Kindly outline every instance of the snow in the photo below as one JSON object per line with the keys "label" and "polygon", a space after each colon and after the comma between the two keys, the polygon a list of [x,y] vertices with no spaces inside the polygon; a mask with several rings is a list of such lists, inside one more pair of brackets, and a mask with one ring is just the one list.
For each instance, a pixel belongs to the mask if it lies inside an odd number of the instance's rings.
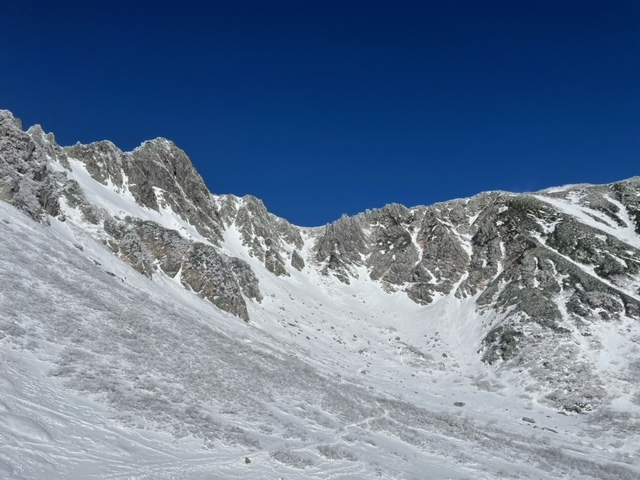
{"label": "snow", "polygon": [[554,187],[551,187],[540,191],[540,193],[552,194],[565,192],[568,190],[574,190],[581,187],[588,186],[590,185],[586,184],[566,184],[566,185]]}
{"label": "snow", "polygon": [[[182,288],[174,280],[158,274],[153,282],[134,272],[103,247],[52,219],[52,227],[37,224],[0,202],[0,311],[3,319],[19,323],[26,332],[5,335],[0,341],[0,477],[23,479],[319,478],[480,478],[632,478],[640,473],[640,465],[627,454],[640,447],[637,436],[616,445],[611,433],[592,437],[583,417],[562,415],[520,397],[526,393],[505,385],[471,356],[481,335],[472,300],[443,297],[426,308],[408,301],[402,292],[383,295],[381,285],[367,281],[364,271],[347,287],[310,269],[276,279],[256,267],[265,296],[262,305],[251,304],[252,324],[246,325]],[[227,230],[226,247],[236,255],[244,252],[237,230]],[[66,352],[67,364],[76,374],[65,373],[59,356]],[[154,390],[159,399],[176,396],[173,403],[153,401]],[[521,421],[523,417],[535,418],[536,424]]]}
{"label": "snow", "polygon": [[[482,338],[501,318],[476,312],[475,297],[438,296],[428,307],[412,303],[401,290],[388,294],[381,283],[370,281],[365,267],[358,267],[349,286],[318,272],[311,247],[314,231],[303,232],[305,270],[289,269],[290,277],[275,277],[243,247],[240,233],[233,224],[225,232],[223,251],[246,260],[256,272],[264,298],[261,303],[248,302],[251,321],[248,325],[180,286],[179,280],[159,273],[151,280],[135,272],[88,233],[81,217],[64,205],[67,221],[50,218],[50,226],[37,223],[0,201],[0,467],[0,479],[136,479],[285,478],[289,479],[406,478],[494,479],[499,478],[573,479],[582,478],[631,479],[640,476],[638,408],[623,391],[603,422],[592,424],[587,416],[561,415],[536,401],[515,372],[501,372],[477,360]],[[95,182],[78,162],[72,161],[73,173],[91,201],[115,215],[136,215],[198,239],[195,229],[169,210],[153,211],[137,206],[127,192]],[[606,344],[596,363],[604,371],[625,374],[615,363],[632,353],[625,328],[637,333],[635,325],[625,322],[613,330],[592,332]],[[561,201],[562,208],[589,219],[582,208]],[[628,432],[620,437],[623,420]]]}
{"label": "snow", "polygon": [[[121,218],[128,216],[134,217],[155,222],[166,228],[178,231],[184,238],[210,244],[208,240],[199,233],[195,227],[183,219],[173,211],[167,203],[161,201],[159,211],[154,210],[138,205],[129,189],[129,181],[126,174],[122,173],[124,178],[123,187],[116,186],[109,180],[106,186],[92,178],[81,161],[69,157],[69,163],[72,169],[68,174],[69,179],[75,180],[80,184],[87,199],[94,205],[105,210],[114,217]],[[63,205],[63,212],[74,217],[77,223],[81,222],[79,215],[68,206]],[[162,199],[162,190],[156,187],[153,191]]]}
{"label": "snow", "polygon": [[[531,237],[538,241],[543,247],[553,252],[557,255],[563,258],[568,262],[571,263],[579,268],[584,272],[594,278],[613,289],[622,292],[626,295],[640,302],[640,297],[634,292],[633,287],[613,284],[611,281],[598,275],[595,271],[595,267],[592,265],[588,265],[578,262],[554,249],[545,243],[544,239],[540,235],[531,233]],[[613,259],[620,260],[613,256],[612,256]]]}
{"label": "snow", "polygon": [[[562,212],[575,217],[581,222],[594,228],[616,237],[634,247],[640,248],[640,237],[635,232],[632,222],[624,205],[607,196],[607,200],[619,207],[620,211],[619,214],[627,226],[623,227],[617,226],[611,219],[601,212],[581,206],[578,202],[579,198],[572,196],[569,201],[563,199],[541,195],[534,195],[535,198],[552,205]],[[595,217],[601,221],[596,220]]]}

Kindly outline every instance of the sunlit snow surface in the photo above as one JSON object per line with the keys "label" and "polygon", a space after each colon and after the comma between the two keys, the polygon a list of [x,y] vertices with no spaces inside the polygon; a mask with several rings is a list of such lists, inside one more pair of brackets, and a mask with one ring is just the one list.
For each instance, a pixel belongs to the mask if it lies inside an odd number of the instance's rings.
{"label": "sunlit snow surface", "polygon": [[[492,319],[478,317],[471,299],[440,298],[428,307],[417,306],[401,294],[385,294],[376,283],[356,280],[348,287],[306,270],[286,278],[273,277],[251,258],[265,296],[261,304],[249,304],[252,321],[247,324],[188,292],[173,279],[156,275],[152,281],[134,271],[69,222],[40,225],[0,201],[0,320],[4,334],[0,341],[0,478],[23,479],[309,479],[347,479],[370,478],[404,479],[589,478],[630,479],[640,477],[638,422],[637,416],[564,415],[535,403],[515,378],[497,377],[473,355]],[[239,256],[243,252],[234,229],[228,229],[224,247]],[[634,411],[630,405],[621,405],[620,411]]]}

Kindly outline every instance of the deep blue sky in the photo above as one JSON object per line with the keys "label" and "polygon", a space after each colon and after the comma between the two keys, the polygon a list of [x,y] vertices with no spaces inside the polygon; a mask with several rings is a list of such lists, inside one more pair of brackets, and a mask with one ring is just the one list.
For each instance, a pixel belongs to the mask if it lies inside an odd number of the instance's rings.
{"label": "deep blue sky", "polygon": [[187,152],[213,193],[251,194],[263,199],[270,211],[300,225],[314,226],[395,201],[410,206],[469,196],[488,189],[527,191],[568,183],[603,183],[640,175],[640,4],[637,0],[433,1],[171,1],[58,1],[0,0],[0,107],[12,110],[28,126],[38,122],[64,145],[109,139],[126,151],[153,137],[166,136]]}

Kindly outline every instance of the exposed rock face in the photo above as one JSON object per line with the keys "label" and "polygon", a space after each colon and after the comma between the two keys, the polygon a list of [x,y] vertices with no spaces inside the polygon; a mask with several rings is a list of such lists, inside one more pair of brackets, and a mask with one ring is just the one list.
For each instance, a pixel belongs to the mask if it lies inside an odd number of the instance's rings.
{"label": "exposed rock face", "polygon": [[247,249],[251,255],[259,260],[264,264],[268,271],[278,276],[290,276],[286,266],[286,259],[291,251],[304,245],[300,230],[282,219],[268,212],[262,201],[250,195],[240,198],[230,195],[219,197],[218,206],[219,215],[226,227],[234,226],[240,234],[242,243]]}
{"label": "exposed rock face", "polygon": [[213,243],[218,244],[222,236],[222,224],[216,214],[211,196],[203,181],[184,152],[166,139],[159,138],[144,143],[132,152],[123,152],[110,142],[106,141],[85,145],[78,144],[64,149],[65,156],[80,160],[93,178],[104,185],[111,184],[122,191],[128,191],[139,205],[158,211],[162,208],[170,209],[196,228],[200,234]]}
{"label": "exposed rock face", "polygon": [[301,271],[303,270],[305,266],[305,262],[301,255],[299,254],[297,250],[293,250],[291,260],[291,265],[298,270]]}
{"label": "exposed rock face", "polygon": [[[213,199],[186,155],[172,143],[163,139],[147,142],[130,154],[122,152],[109,141],[63,148],[56,144],[53,135],[44,133],[39,126],[33,127],[26,133],[22,131],[20,123],[8,111],[0,111],[0,198],[14,205],[35,219],[47,222],[49,214],[64,220],[61,201],[70,209],[78,211],[87,223],[102,227],[104,234],[101,238],[117,254],[139,272],[149,277],[159,270],[172,277],[179,274],[181,283],[220,308],[248,321],[245,297],[259,302],[262,298],[255,274],[244,261],[226,256],[215,248],[222,237],[222,224],[213,206]],[[81,162],[93,179],[118,191],[130,193],[139,205],[155,210],[168,208],[196,229],[211,245],[190,241],[174,230],[168,229],[154,222],[134,218],[116,219],[111,213],[92,204],[76,180],[69,177],[72,169],[70,159]]]}
{"label": "exposed rock face", "polygon": [[0,200],[11,203],[35,219],[46,221],[46,215],[58,215],[59,207],[57,200],[65,178],[49,170],[46,153],[43,149],[39,148],[30,135],[22,131],[21,122],[13,117],[11,113],[3,110],[0,114]]}
{"label": "exposed rock face", "polygon": [[387,206],[379,210],[370,211],[365,214],[366,222],[372,226],[370,239],[372,250],[366,261],[366,265],[371,268],[371,278],[385,281],[395,285],[399,285],[413,280],[411,273],[416,270],[419,259],[419,250],[413,242],[413,233],[417,227],[414,213],[405,207],[396,204]]}
{"label": "exposed rock face", "polygon": [[243,293],[248,297],[258,301],[262,299],[258,286],[258,281],[250,268],[244,261],[221,254],[212,246],[201,243],[187,241],[175,231],[166,229],[153,222],[134,220],[126,222],[105,221],[105,230],[111,237],[107,242],[112,249],[139,272],[151,278],[157,270],[161,270],[170,277],[178,277],[182,285],[207,299],[220,308],[248,321],[249,319]]}
{"label": "exposed rock face", "polygon": [[[226,255],[224,248],[231,237],[268,274],[285,278],[295,271],[317,272],[346,284],[357,278],[380,282],[386,291],[404,292],[412,301],[426,306],[443,297],[473,300],[479,316],[488,322],[478,357],[499,369],[526,365],[529,376],[548,390],[548,401],[567,410],[583,411],[598,405],[607,394],[583,380],[597,375],[585,350],[575,346],[600,325],[619,325],[623,320],[640,318],[640,177],[604,186],[581,185],[531,194],[487,192],[468,199],[411,208],[393,205],[342,218],[324,227],[303,230],[268,212],[264,204],[253,196],[212,195],[184,152],[165,138],[146,142],[132,152],[123,152],[108,141],[62,148],[37,125],[24,133],[19,121],[6,111],[0,111],[0,199],[11,203],[38,221],[48,222],[51,216],[64,220],[69,211],[89,225],[106,244],[137,271],[151,278],[161,271],[224,310],[248,321],[247,302],[261,302],[262,296],[255,271],[246,261]],[[133,218],[91,203],[74,173],[80,167],[97,182],[119,195],[130,196],[147,211],[174,217],[197,231],[198,238],[160,224],[157,217]],[[565,375],[567,361],[573,365],[573,376]]]}
{"label": "exposed rock face", "polygon": [[367,236],[364,231],[360,218],[351,218],[345,215],[337,221],[327,226],[322,234],[318,239],[315,246],[317,252],[316,257],[317,261],[326,263],[322,271],[326,275],[330,270],[341,281],[348,284],[350,276],[357,275],[352,267],[363,265],[363,258],[369,249]]}

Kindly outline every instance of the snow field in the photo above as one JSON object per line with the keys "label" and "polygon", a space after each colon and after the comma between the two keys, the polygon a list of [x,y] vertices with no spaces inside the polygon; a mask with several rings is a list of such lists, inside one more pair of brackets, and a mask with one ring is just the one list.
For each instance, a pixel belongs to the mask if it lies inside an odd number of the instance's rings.
{"label": "snow field", "polygon": [[[534,402],[516,378],[500,377],[473,357],[482,329],[471,302],[444,296],[426,308],[410,302],[401,292],[386,294],[378,284],[358,279],[345,287],[308,269],[285,278],[274,277],[244,252],[231,228],[225,241],[230,252],[245,256],[259,277],[264,301],[249,305],[252,321],[248,325],[182,288],[175,280],[158,273],[152,281],[132,270],[70,221],[39,225],[4,203],[0,203],[0,410],[0,475],[15,479],[156,478],[453,478],[637,478],[640,468],[634,456],[640,447],[637,432],[621,437],[619,430],[599,430],[578,415],[562,415]],[[610,424],[623,429],[623,422],[610,412]]]}

